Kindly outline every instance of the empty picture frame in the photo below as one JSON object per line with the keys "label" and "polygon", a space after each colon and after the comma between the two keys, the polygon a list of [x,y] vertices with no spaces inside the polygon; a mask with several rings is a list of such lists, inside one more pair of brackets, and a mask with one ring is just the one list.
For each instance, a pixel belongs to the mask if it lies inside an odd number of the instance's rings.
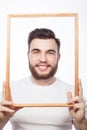
{"label": "empty picture frame", "polygon": [[[27,42],[28,35],[33,29],[38,28],[49,28],[53,30],[58,36],[60,40],[60,42],[62,38],[62,45],[65,41],[65,46],[73,47],[74,48],[70,50],[73,57],[72,56],[65,60],[68,60],[68,63],[72,63],[69,66],[72,64],[73,64],[73,69],[71,66],[71,70],[74,71],[72,75],[73,75],[74,94],[74,96],[78,95],[78,14],[76,13],[57,13],[55,14],[9,14],[7,17],[7,39],[6,58],[6,83],[5,96],[5,100],[11,101],[12,99],[13,101],[15,103],[10,107],[67,107],[73,105],[71,104],[67,104],[67,102],[61,103],[62,102],[52,103],[54,102],[48,103],[23,103],[17,103],[13,100],[11,91],[11,85],[10,87],[11,80],[14,80],[14,72],[18,71],[17,72],[15,77],[17,77],[19,73],[19,71],[18,73],[20,67],[16,69],[18,62],[19,62],[25,59],[25,56],[22,60],[20,57],[21,54],[20,53],[21,47],[18,48],[18,44],[20,44],[21,45],[23,49],[25,48],[27,48],[24,45],[22,46],[22,41],[23,43]],[[68,50],[63,50],[67,52],[67,56],[71,54],[68,54],[69,48],[66,49]],[[11,64],[14,63],[13,69],[11,69]],[[14,46],[17,42],[16,49]],[[70,77],[70,75],[69,72],[67,72],[69,75],[68,77]],[[12,54],[14,52],[13,56],[12,58]],[[22,54],[23,52],[23,50],[22,49]],[[16,58],[19,57],[19,59]],[[24,63],[27,64],[27,62]],[[26,68],[25,65],[24,68]],[[20,77],[19,75],[18,79]],[[25,37],[24,39],[22,38]],[[73,60],[74,62],[71,61]],[[63,38],[64,36],[64,40]],[[68,43],[69,41],[69,45]],[[61,50],[62,52],[62,48]],[[73,53],[72,51],[73,49]],[[17,52],[18,50],[18,54]],[[61,64],[60,62],[59,64]],[[22,70],[24,70],[23,68]],[[20,72],[22,72],[21,70]],[[13,75],[13,79],[12,77]],[[64,76],[66,77],[68,76]],[[69,59],[70,58],[72,59]],[[22,64],[21,65],[22,67]],[[27,67],[28,69],[28,66]],[[68,68],[69,70],[69,67]],[[59,72],[59,69],[58,70]],[[29,74],[29,71],[28,72]]]}

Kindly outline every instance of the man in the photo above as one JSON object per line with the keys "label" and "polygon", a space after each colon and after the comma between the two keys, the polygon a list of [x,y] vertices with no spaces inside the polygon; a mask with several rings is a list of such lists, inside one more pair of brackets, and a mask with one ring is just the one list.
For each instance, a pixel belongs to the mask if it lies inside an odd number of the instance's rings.
{"label": "man", "polygon": [[[39,29],[36,29],[31,32],[28,39],[28,53],[29,67],[31,72],[31,76],[18,81],[16,81],[11,84],[12,86],[12,95],[15,103],[16,101],[21,102],[21,101],[25,103],[27,101],[31,103],[35,103],[40,102],[38,103],[61,102],[59,101],[64,102],[68,99],[68,103],[74,105],[68,108],[66,107],[27,107],[21,108],[18,110],[17,108],[13,108],[9,107],[14,103],[8,101],[2,100],[1,104],[0,105],[0,129],[3,129],[6,123],[10,120],[12,125],[12,130],[71,130],[72,128],[72,124],[74,124],[76,129],[77,130],[87,130],[87,110],[86,103],[83,98],[82,91],[82,86],[80,80],[79,83],[79,96],[73,97],[72,93],[70,92],[73,92],[72,86],[60,80],[54,76],[57,70],[58,64],[60,57],[60,42],[58,38],[56,38],[54,32],[48,29],[43,28]],[[67,93],[67,99],[62,96],[66,95]],[[2,89],[4,90],[5,86],[5,82]],[[3,98],[4,96],[4,91],[3,92]],[[22,94],[25,93],[25,96]]]}

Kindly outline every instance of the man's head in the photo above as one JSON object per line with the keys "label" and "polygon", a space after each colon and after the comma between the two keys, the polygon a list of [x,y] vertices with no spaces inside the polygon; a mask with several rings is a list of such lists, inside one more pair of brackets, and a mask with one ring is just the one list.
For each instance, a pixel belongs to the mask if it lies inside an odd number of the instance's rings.
{"label": "man's head", "polygon": [[58,53],[60,50],[60,41],[57,37],[56,39],[55,33],[51,30],[46,28],[39,28],[41,29],[37,28],[36,29],[30,32],[28,39],[28,51],[29,53],[31,41],[34,39],[38,39],[36,38],[41,39],[54,39],[57,45]]}
{"label": "man's head", "polygon": [[29,35],[28,42],[28,51],[29,67],[33,77],[36,79],[47,79],[53,77],[57,70],[59,58],[60,58],[59,49],[60,51],[60,42],[58,38],[56,38],[54,32],[51,30],[43,28],[39,29],[36,29],[32,31]]}

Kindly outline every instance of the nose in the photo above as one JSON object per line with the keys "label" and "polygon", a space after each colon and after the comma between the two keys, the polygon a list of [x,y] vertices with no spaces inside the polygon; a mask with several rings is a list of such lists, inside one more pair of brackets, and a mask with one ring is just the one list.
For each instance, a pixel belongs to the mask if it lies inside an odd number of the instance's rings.
{"label": "nose", "polygon": [[45,53],[41,53],[40,57],[40,61],[45,62],[47,60],[46,55]]}

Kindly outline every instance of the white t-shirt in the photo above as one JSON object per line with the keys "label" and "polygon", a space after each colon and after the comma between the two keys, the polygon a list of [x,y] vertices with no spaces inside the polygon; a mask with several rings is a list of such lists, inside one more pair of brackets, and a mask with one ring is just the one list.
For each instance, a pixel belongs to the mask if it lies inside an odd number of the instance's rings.
{"label": "white t-shirt", "polygon": [[[69,112],[68,107],[25,107],[17,111],[14,115],[10,120],[12,125],[12,130],[71,130],[72,128],[72,118]],[[36,85],[31,82],[29,77],[12,83],[11,85],[11,89],[12,97],[14,103],[61,103],[59,102],[63,103],[67,102],[67,97],[66,95],[67,91],[71,91],[73,94],[73,87],[70,85],[58,79],[52,84],[48,86],[40,86]]]}
{"label": "white t-shirt", "polygon": [[[67,107],[25,107],[27,108],[23,108],[16,112],[14,116],[11,119],[12,126],[13,130],[70,130],[72,126],[72,119],[71,115],[70,115]],[[67,91],[73,91],[73,87],[65,83],[58,79],[52,84],[48,86],[40,86],[36,85],[31,82],[29,77],[24,79],[23,79],[19,81],[13,82],[11,86],[11,90],[13,102],[16,103],[61,103],[59,102],[63,103],[67,102],[67,98],[66,95]]]}

